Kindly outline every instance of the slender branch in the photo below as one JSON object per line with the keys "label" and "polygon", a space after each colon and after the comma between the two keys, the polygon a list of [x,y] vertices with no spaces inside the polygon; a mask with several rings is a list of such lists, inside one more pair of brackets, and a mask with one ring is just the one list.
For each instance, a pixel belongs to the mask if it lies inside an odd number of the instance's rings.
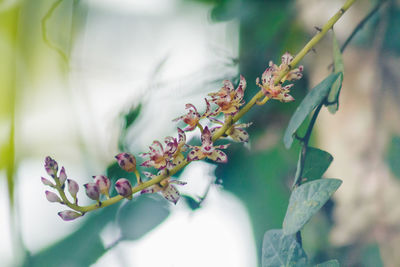
{"label": "slender branch", "polygon": [[351,41],[352,41],[355,36],[364,26],[373,15],[379,11],[379,10],[387,0],[380,0],[376,5],[359,23],[354,29],[352,32],[343,44],[340,50],[342,54],[343,52]]}
{"label": "slender branch", "polygon": [[[286,74],[304,58],[306,54],[310,51],[333,26],[348,9],[354,4],[355,0],[347,0],[344,4],[321,29],[303,48],[295,57],[287,69],[282,71],[274,83],[278,84]],[[225,122],[220,129],[213,134],[212,141],[216,141],[217,140],[228,132],[234,123],[244,116],[259,100],[265,96],[261,89],[259,90],[247,104],[240,109],[232,118]],[[144,189],[159,183],[163,180],[173,175],[190,163],[185,158],[182,162],[170,170],[166,173],[156,176],[150,180],[137,185],[132,188],[132,194],[142,191]],[[78,206],[68,201],[64,202],[67,206],[75,210],[83,213],[97,209],[100,207],[106,207],[121,201],[124,197],[118,195],[101,202],[101,206],[96,203],[88,206]],[[64,192],[59,192],[64,201],[66,198]],[[309,135],[311,134],[311,131],[317,117],[311,121],[312,126]],[[320,107],[318,108],[314,114],[318,115]],[[268,98],[265,102],[269,100]]]}

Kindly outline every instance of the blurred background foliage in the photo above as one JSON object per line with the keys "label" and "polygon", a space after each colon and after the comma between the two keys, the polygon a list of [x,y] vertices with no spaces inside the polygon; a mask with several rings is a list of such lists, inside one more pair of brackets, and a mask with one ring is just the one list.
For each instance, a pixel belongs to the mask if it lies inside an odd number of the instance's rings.
{"label": "blurred background foliage", "polygon": [[[189,88],[182,92],[182,101],[200,100],[210,91],[217,91],[223,78],[234,78],[237,83],[238,73],[244,74],[248,82],[247,101],[258,89],[254,82],[266,68],[269,60],[280,61],[280,56],[287,50],[294,55],[316,31],[309,25],[320,26],[340,5],[341,1],[247,0],[196,0],[170,1],[178,12],[165,15],[154,13],[142,14],[131,9],[108,10],[106,5],[100,8],[92,1],[65,0],[39,1],[24,1],[2,0],[0,4],[0,154],[1,186],[7,186],[9,222],[4,224],[12,231],[13,248],[10,263],[27,266],[88,266],[96,262],[121,242],[136,241],[164,222],[175,210],[158,197],[144,197],[88,214],[57,238],[33,249],[25,244],[20,220],[28,220],[20,215],[18,202],[22,203],[22,184],[27,180],[17,180],[29,160],[40,166],[45,155],[54,153],[60,158],[70,158],[69,163],[75,166],[72,172],[88,176],[96,172],[105,172],[113,182],[120,177],[135,179],[112,163],[112,156],[119,150],[137,153],[146,149],[145,136],[159,139],[171,134],[175,126],[166,126],[160,121],[172,119],[184,110],[179,107],[171,113],[172,103],[159,101],[157,105],[164,108],[157,114],[149,115],[149,109],[156,108],[150,104],[171,93],[169,85],[180,77],[170,79],[165,87],[158,77],[165,73],[170,59],[168,54],[164,59],[154,51],[158,64],[141,85],[142,93],[126,96],[116,80],[124,80],[130,90],[139,84],[134,79],[143,73],[123,75],[138,68],[135,62],[124,71],[125,64],[103,66],[103,58],[112,57],[106,54],[96,54],[112,43],[123,44],[129,34],[138,39],[144,36],[131,25],[145,24],[144,31],[151,36],[144,38],[145,47],[157,38],[150,34],[165,20],[174,20],[179,15],[186,19],[197,10],[206,10],[209,18],[208,24],[229,24],[224,30],[228,41],[236,40],[236,55],[216,54],[223,59],[222,70],[202,68],[199,76],[188,75],[178,82]],[[247,210],[259,260],[263,235],[266,230],[280,228],[288,205],[289,189],[295,174],[299,147],[296,143],[289,151],[284,148],[282,138],[286,126],[299,102],[284,104],[273,102],[251,110],[244,118],[244,122],[254,122],[249,131],[251,139],[248,145],[233,144],[228,149],[229,160],[227,164],[216,166],[213,186],[231,193],[239,199]],[[363,69],[365,76],[374,73],[374,90],[366,97],[360,96],[361,107],[369,106],[376,136],[362,144],[375,152],[378,159],[371,159],[373,153],[366,148],[360,157],[385,162],[373,177],[381,177],[381,169],[387,167],[388,186],[400,187],[391,172],[399,178],[399,105],[388,111],[384,97],[399,100],[400,3],[387,0],[356,36],[345,54],[345,80],[353,80],[358,82],[344,84],[344,90],[350,91],[365,84],[357,66],[347,68],[346,60],[374,56],[369,62],[379,69]],[[354,237],[345,242],[332,242],[331,229],[336,226],[343,216],[351,219],[352,209],[338,216],[335,197],[307,225],[303,232],[304,247],[309,257],[316,263],[335,258],[344,266],[383,266],[398,266],[400,259],[394,253],[400,246],[399,225],[396,221],[397,211],[393,211],[393,223],[377,222],[354,233],[342,231]],[[330,72],[328,68],[331,61],[331,41],[329,36],[305,61],[305,77],[296,84],[293,96],[298,100],[302,99],[308,90]],[[76,82],[89,63],[97,67],[90,78],[100,83],[109,76],[114,75],[107,90],[122,97],[124,101],[113,106],[113,98],[103,99],[95,104],[90,99],[91,95],[84,90],[85,82]],[[379,1],[360,0],[336,31],[340,44],[344,41],[354,27]],[[114,39],[116,35],[110,35],[110,43],[104,43],[85,34],[92,25],[88,17],[101,19],[109,12],[113,12],[107,29],[95,29],[109,34],[115,30],[121,39]],[[342,128],[329,122],[321,125],[329,134],[319,133],[313,137],[310,145],[321,146],[336,158],[347,156],[330,150],[329,135],[335,136]],[[58,118],[36,115],[47,111],[31,107],[28,103],[36,101],[37,97],[43,98],[41,104],[60,105],[69,111]],[[107,105],[112,108],[114,123],[107,123],[107,129],[119,129],[112,134],[102,135],[97,132],[99,124],[106,124],[103,117],[95,117]],[[185,209],[203,210],[203,201],[198,192],[184,194]],[[100,234],[110,227],[118,232],[118,238],[106,245]],[[344,189],[337,197],[349,201],[360,201],[355,197],[346,197]],[[65,139],[58,137],[67,127],[73,137]],[[63,101],[87,105],[88,109],[65,105]],[[87,123],[92,130],[84,134],[78,129]],[[359,91],[342,95],[357,100]],[[361,219],[368,220],[377,214],[371,211]],[[43,124],[29,123],[31,114]],[[71,150],[71,143],[78,144],[78,152]],[[175,39],[183,34],[177,25]],[[39,177],[30,177],[32,183],[39,183]],[[85,42],[94,43],[93,47],[85,48]],[[387,240],[388,235],[398,236],[398,239]],[[339,163],[332,168],[347,169]],[[374,232],[367,238],[362,237],[365,232]],[[337,177],[344,180],[343,188],[347,186],[346,177]],[[44,195],[27,194],[38,199]],[[340,113],[350,114],[353,107]],[[395,204],[396,198],[386,200],[390,203]],[[309,16],[308,10],[313,10],[315,16]],[[34,134],[42,131],[51,133],[40,135]],[[369,196],[369,203],[378,195]],[[140,133],[144,125],[149,129]],[[95,94],[103,95],[100,88]],[[52,222],[61,224],[58,218]],[[334,170],[329,175],[337,175]],[[38,208],[48,209],[47,205]]]}

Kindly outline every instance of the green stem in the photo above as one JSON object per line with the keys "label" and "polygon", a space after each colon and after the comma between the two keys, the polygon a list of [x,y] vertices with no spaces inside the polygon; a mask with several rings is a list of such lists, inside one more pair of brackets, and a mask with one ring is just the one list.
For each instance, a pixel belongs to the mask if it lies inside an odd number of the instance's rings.
{"label": "green stem", "polygon": [[[283,71],[280,74],[277,80],[275,80],[275,84],[278,84],[286,74],[304,58],[306,54],[310,51],[333,26],[348,9],[354,4],[355,0],[347,0],[337,13],[334,14],[322,28],[320,32],[315,35],[303,48],[295,57],[287,69]],[[232,126],[236,122],[246,114],[257,102],[259,100],[265,96],[260,89],[247,104],[241,108],[238,112],[217,131],[213,135],[212,140],[215,141],[225,134]],[[173,175],[186,166],[189,163],[185,158],[180,164],[169,170],[168,175],[164,173],[155,177],[148,181],[138,185],[132,188],[132,194],[142,191],[144,189],[159,183],[163,180]],[[75,210],[83,213],[100,208],[96,203],[88,206],[78,206],[72,203],[67,200],[63,191],[59,189],[59,192],[63,200],[66,200],[66,205]],[[106,207],[121,201],[124,197],[118,195],[102,202],[101,207]]]}

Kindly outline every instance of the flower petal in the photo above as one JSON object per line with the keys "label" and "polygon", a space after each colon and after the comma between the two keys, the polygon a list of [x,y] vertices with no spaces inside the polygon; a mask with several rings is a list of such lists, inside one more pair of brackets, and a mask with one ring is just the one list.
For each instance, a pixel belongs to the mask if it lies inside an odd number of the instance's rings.
{"label": "flower petal", "polygon": [[185,133],[182,129],[178,128],[177,127],[178,135],[178,142],[180,146],[184,145],[186,142],[186,137]]}
{"label": "flower petal", "polygon": [[64,221],[68,221],[73,220],[77,218],[82,216],[83,215],[74,211],[68,210],[63,210],[65,211],[58,212],[58,214]]}
{"label": "flower petal", "polygon": [[210,159],[216,162],[221,163],[226,163],[228,161],[228,157],[227,156],[223,151],[219,150],[215,150],[211,155],[207,156]]}
{"label": "flower petal", "polygon": [[282,60],[282,64],[289,65],[293,59],[293,56],[289,53],[287,52],[283,54],[281,60]]}
{"label": "flower petal", "polygon": [[179,192],[174,185],[169,184],[161,191],[164,198],[173,203],[176,204],[180,198],[180,194]]}
{"label": "flower petal", "polygon": [[204,158],[206,156],[200,151],[202,150],[198,147],[194,147],[193,150],[192,150],[188,153],[187,158],[189,161],[200,160]]}
{"label": "flower petal", "polygon": [[212,141],[212,136],[210,130],[209,131],[208,126],[206,126],[203,131],[201,135],[202,146],[204,147],[205,146],[212,146],[213,142]]}
{"label": "flower petal", "polygon": [[249,136],[247,132],[243,129],[239,128],[234,128],[229,136],[235,141],[240,142],[248,142],[249,138]]}

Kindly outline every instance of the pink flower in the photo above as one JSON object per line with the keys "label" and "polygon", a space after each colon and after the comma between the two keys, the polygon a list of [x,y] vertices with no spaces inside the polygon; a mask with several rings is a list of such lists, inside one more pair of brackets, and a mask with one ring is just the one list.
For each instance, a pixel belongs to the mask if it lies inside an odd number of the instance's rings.
{"label": "pink flower", "polygon": [[109,197],[109,192],[110,184],[111,184],[109,179],[106,176],[102,175],[95,175],[97,176],[93,176],[94,182],[96,184],[100,191],[100,193],[107,196],[108,199]]}
{"label": "pink flower", "polygon": [[48,155],[45,159],[45,164],[44,166],[47,173],[54,178],[57,176],[58,166],[57,162],[50,157]]}
{"label": "pink flower", "polygon": [[186,109],[188,109],[188,113],[173,120],[173,121],[177,121],[181,120],[188,125],[187,127],[182,130],[186,131],[190,131],[194,130],[197,126],[200,120],[201,119],[207,117],[212,114],[211,113],[211,108],[210,104],[207,99],[205,99],[206,105],[206,110],[203,115],[200,115],[196,108],[193,104],[186,104]]}
{"label": "pink flower", "polygon": [[47,179],[43,177],[41,177],[41,180],[43,184],[51,187],[54,187],[55,185]]}
{"label": "pink flower", "polygon": [[[156,193],[158,192],[162,194],[164,198],[173,203],[176,204],[180,198],[180,194],[178,190],[173,184],[184,185],[187,183],[185,182],[180,181],[176,180],[173,180],[169,177],[160,182],[159,184],[156,184],[152,186],[141,191],[141,194],[150,193]],[[148,177],[153,179],[154,175],[150,173],[146,172],[142,172]]]}
{"label": "pink flower", "polygon": [[121,168],[128,172],[134,172],[136,169],[136,159],[132,154],[123,152],[115,156],[115,159],[116,157],[118,163]]}
{"label": "pink flower", "polygon": [[217,149],[225,149],[230,145],[224,145],[214,146],[212,140],[212,136],[210,131],[207,126],[206,126],[203,131],[201,136],[202,144],[201,146],[190,146],[192,149],[189,153],[187,157],[189,161],[198,160],[205,159],[203,158],[208,158],[216,162],[225,163],[226,163],[228,159],[226,154],[222,151]]}
{"label": "pink flower", "polygon": [[90,199],[94,200],[99,201],[100,195],[100,190],[98,186],[94,183],[86,183],[88,184],[84,184],[84,186],[86,190],[86,194]]}
{"label": "pink flower", "polygon": [[[232,125],[230,129],[226,132],[228,136],[232,138],[234,141],[239,142],[248,142],[249,138],[249,137],[248,133],[243,129],[249,127],[252,123],[244,123],[240,124],[236,124]],[[216,126],[211,129],[211,134],[213,134],[221,128],[221,126]],[[223,122],[211,117],[209,119],[219,124],[223,125]]]}
{"label": "pink flower", "polygon": [[59,179],[61,186],[64,185],[65,181],[66,181],[67,177],[65,170],[65,169],[66,168],[62,167],[59,174]]}
{"label": "pink flower", "polygon": [[64,221],[68,221],[73,220],[83,215],[74,211],[69,210],[65,210],[58,213],[58,214]]}
{"label": "pink flower", "polygon": [[269,62],[269,66],[262,75],[261,80],[262,83],[260,85],[260,80],[261,79],[257,78],[256,82],[258,86],[262,89],[263,93],[269,98],[278,100],[282,102],[290,102],[295,100],[290,94],[290,89],[293,85],[292,83],[282,87],[282,82],[287,81],[297,80],[303,77],[302,76],[303,66],[299,66],[299,67],[288,72],[277,85],[274,84],[276,80],[283,71],[287,71],[291,62],[294,58],[287,51],[282,57],[282,62],[280,66],[278,66],[271,61]]}
{"label": "pink flower", "polygon": [[125,178],[119,178],[115,184],[115,188],[119,195],[120,195],[128,199],[132,199],[132,188],[131,184],[129,180]]}
{"label": "pink flower", "polygon": [[164,141],[166,145],[164,150],[163,145],[158,141],[153,141],[153,144],[149,147],[151,151],[147,153],[143,153],[140,155],[144,157],[148,156],[150,159],[142,163],[141,166],[149,167],[153,167],[160,170],[166,168],[170,169],[178,164],[180,164],[184,158],[181,152],[185,151],[186,137],[184,131],[178,128],[178,139],[171,137],[166,137]]}
{"label": "pink flower", "polygon": [[246,88],[246,81],[242,75],[240,75],[240,81],[238,86],[236,90],[234,88],[232,82],[228,80],[224,80],[222,88],[216,93],[210,93],[209,96],[211,96],[211,102],[212,102],[218,105],[217,110],[212,115],[216,115],[222,112],[225,114],[232,115],[236,114],[239,110],[240,106],[244,105],[243,99],[244,95],[244,91]]}
{"label": "pink flower", "polygon": [[52,192],[46,190],[45,192],[47,200],[50,202],[57,202],[63,204],[63,202],[58,195]]}
{"label": "pink flower", "polygon": [[68,190],[71,196],[74,198],[75,202],[76,204],[77,202],[77,194],[79,190],[79,186],[77,182],[71,179],[67,179],[68,185]]}

